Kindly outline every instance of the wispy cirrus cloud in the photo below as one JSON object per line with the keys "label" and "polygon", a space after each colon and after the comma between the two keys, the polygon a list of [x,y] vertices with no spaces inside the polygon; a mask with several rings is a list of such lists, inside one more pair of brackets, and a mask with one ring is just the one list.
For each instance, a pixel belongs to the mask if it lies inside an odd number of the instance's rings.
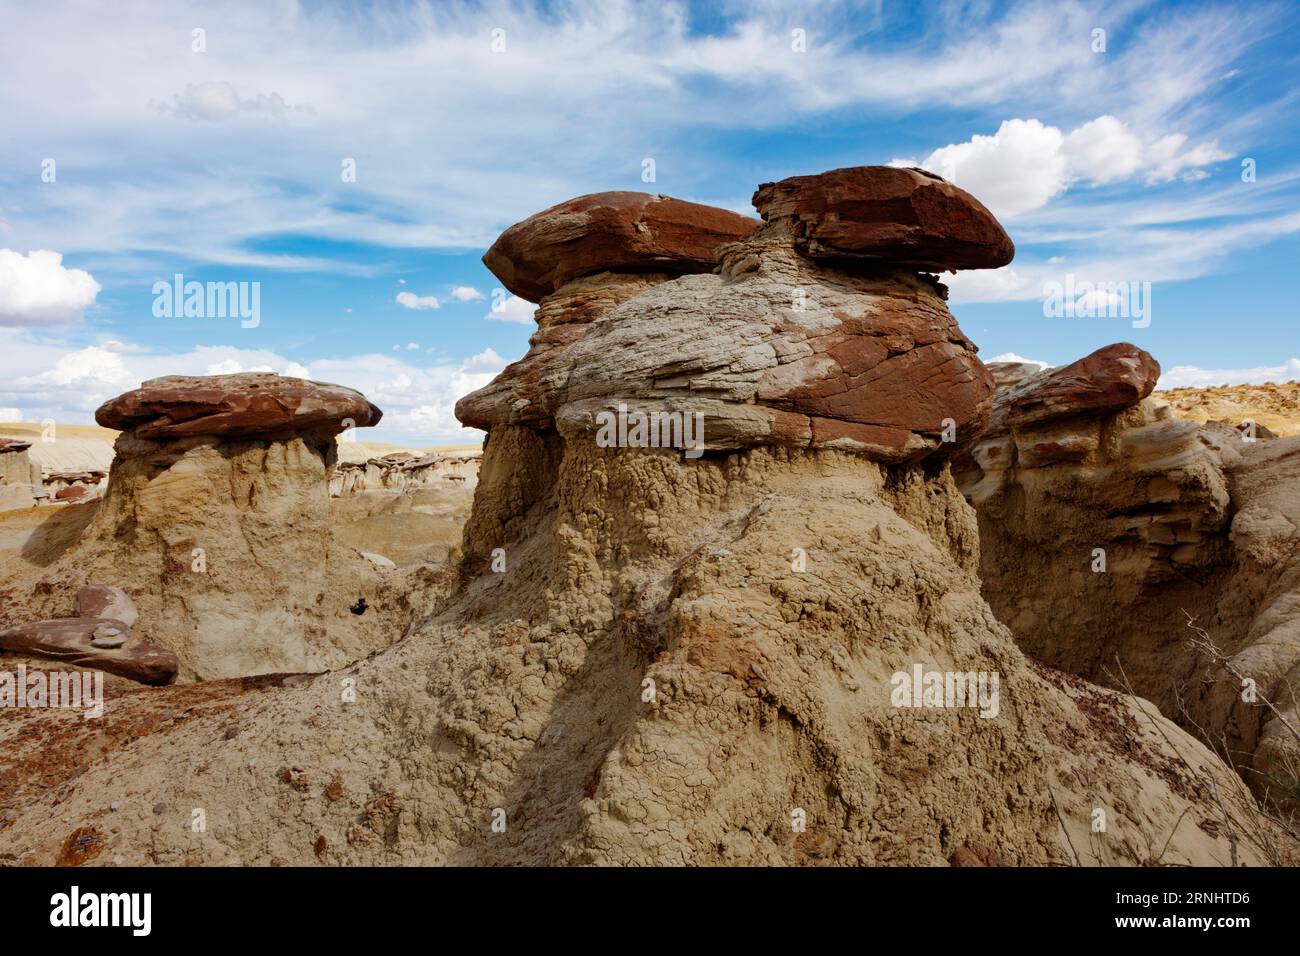
{"label": "wispy cirrus cloud", "polygon": [[[708,177],[679,173],[657,187],[688,198],[717,201],[724,162],[701,153],[696,131],[768,133],[821,115],[834,123],[845,109],[867,109],[884,120],[937,108],[1026,118],[1023,127],[965,126],[968,140],[932,144],[937,165],[975,170],[1011,153],[1023,156],[1022,196],[1007,195],[997,179],[970,174],[975,189],[1012,214],[1058,201],[1073,174],[1099,185],[1140,173],[1155,182],[1202,173],[1267,115],[1277,97],[1222,103],[1223,84],[1254,41],[1280,27],[1277,8],[1206,5],[1171,14],[1148,3],[1017,3],[984,9],[955,4],[909,13],[904,31],[886,4],[826,3],[791,12],[784,4],[733,5],[702,30],[697,7],[582,0],[559,7],[531,3],[268,6],[246,2],[122,8],[109,17],[99,8],[71,0],[43,5],[40,16],[13,18],[0,38],[0,59],[13,74],[41,77],[42,97],[23,97],[20,84],[0,84],[0,113],[8,118],[0,184],[18,185],[31,155],[65,155],[64,174],[34,202],[0,211],[23,246],[102,257],[111,270],[127,257],[245,264],[290,269],[322,269],[324,259],[256,252],[258,239],[278,235],[300,235],[404,248],[482,248],[503,226],[552,202],[597,188],[639,184],[640,163],[650,149],[662,153],[661,171],[715,169]],[[203,25],[208,52],[196,53],[179,24]],[[94,23],[99,42],[89,47],[81,41],[86,23]],[[1093,33],[1107,29],[1106,52],[1095,52]],[[724,196],[753,187],[746,182],[725,185]],[[1002,141],[996,149],[971,134]]]}

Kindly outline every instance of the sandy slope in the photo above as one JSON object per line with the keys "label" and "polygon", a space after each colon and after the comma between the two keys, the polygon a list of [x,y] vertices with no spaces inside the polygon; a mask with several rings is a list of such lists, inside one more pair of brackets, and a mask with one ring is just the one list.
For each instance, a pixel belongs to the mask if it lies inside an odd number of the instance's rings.
{"label": "sandy slope", "polygon": [[1246,420],[1252,420],[1280,436],[1300,434],[1300,383],[1293,382],[1281,384],[1220,386],[1205,388],[1184,388],[1158,392],[1155,396],[1170,401],[1176,416],[1201,423],[1211,420],[1225,421],[1235,426]]}

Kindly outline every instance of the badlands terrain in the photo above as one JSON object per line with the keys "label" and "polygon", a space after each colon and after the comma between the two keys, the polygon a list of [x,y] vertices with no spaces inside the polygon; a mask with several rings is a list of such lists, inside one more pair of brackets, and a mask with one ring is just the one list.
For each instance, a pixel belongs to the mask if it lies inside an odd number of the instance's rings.
{"label": "badlands terrain", "polygon": [[1295,384],[1155,393],[1159,361],[1133,343],[1111,343],[1061,368],[983,362],[948,310],[942,272],[1006,266],[1013,242],[978,199],[922,170],[862,166],[758,186],[754,218],[648,193],[594,193],[543,211],[507,229],[483,259],[507,289],[539,305],[529,353],[456,405],[460,421],[488,433],[483,451],[367,449],[339,435],[379,422],[383,412],[350,388],[260,373],[151,380],[99,408],[100,432],[60,426],[52,443],[22,425],[0,430],[0,669],[105,671],[104,715],[20,707],[0,713],[0,862],[10,864],[1294,865],[1300,784],[1300,457]]}

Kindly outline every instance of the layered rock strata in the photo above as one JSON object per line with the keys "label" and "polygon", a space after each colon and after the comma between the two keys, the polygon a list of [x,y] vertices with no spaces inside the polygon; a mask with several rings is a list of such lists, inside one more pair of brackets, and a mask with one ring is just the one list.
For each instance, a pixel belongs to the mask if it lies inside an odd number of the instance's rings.
{"label": "layered rock strata", "polygon": [[[142,611],[138,629],[179,656],[181,679],[212,679],[273,672],[320,671],[361,657],[401,635],[411,612],[410,601],[392,596],[380,571],[350,548],[335,546],[328,486],[335,461],[335,436],[343,429],[373,425],[381,412],[353,389],[264,373],[156,379],[103,405],[96,415],[101,426],[121,429],[105,497],[79,541],[47,572],[26,603],[27,611],[48,611],[87,580],[110,581],[129,590]],[[350,609],[364,596],[370,613],[354,614]]]}
{"label": "layered rock strata", "polygon": [[[899,265],[820,263],[791,240],[769,236],[721,248],[721,270],[650,284],[594,317],[560,352],[546,345],[460,405],[463,420],[490,424],[457,593],[402,642],[345,670],[288,687],[239,688],[195,706],[184,722],[121,747],[101,733],[100,755],[59,798],[22,790],[18,820],[0,832],[0,851],[27,862],[49,862],[104,801],[120,801],[118,853],[124,863],[809,864],[1094,864],[1267,862],[1275,845],[1236,828],[1255,808],[1232,773],[1207,750],[1144,703],[1028,662],[978,593],[976,522],[944,463],[944,431],[975,430],[988,415],[993,382],[946,311],[938,284]],[[668,409],[702,403],[723,425],[698,458],[682,448],[603,443],[588,417],[597,403]],[[65,754],[83,753],[79,731],[52,715],[43,728]],[[207,808],[208,829],[198,838],[176,823],[194,805]],[[0,739],[0,770],[24,751]],[[146,704],[125,704],[121,719],[138,723]],[[167,774],[114,772],[126,760]],[[615,341],[629,357],[607,359]],[[1108,826],[1093,833],[1099,807]]]}
{"label": "layered rock strata", "polygon": [[31,462],[28,452],[31,443],[22,440],[0,438],[0,511],[28,507],[36,504],[41,482],[40,469]]}
{"label": "layered rock strata", "polygon": [[[1289,728],[1300,728],[1293,690],[1300,686],[1300,635],[1295,633],[1291,591],[1300,577],[1296,528],[1300,526],[1300,439],[1265,440],[1222,424],[1201,425],[1174,417],[1166,401],[1149,396],[1160,370],[1150,355],[1131,345],[1117,343],[1061,369],[991,368],[1000,385],[989,429],[958,463],[958,482],[979,515],[984,595],[1026,650],[1050,664],[1100,682],[1133,688],[1230,757],[1257,791],[1288,802],[1299,796],[1300,740]],[[1253,681],[1259,696],[1243,701],[1242,676]],[[1224,654],[1228,670],[1204,646],[1204,637]],[[1281,704],[1281,717],[1268,708],[1264,698]]]}
{"label": "layered rock strata", "polygon": [[361,461],[338,462],[331,476],[329,489],[331,497],[347,496],[365,491],[384,490],[399,491],[454,482],[472,489],[476,483],[481,454],[446,454],[410,455],[400,452]]}

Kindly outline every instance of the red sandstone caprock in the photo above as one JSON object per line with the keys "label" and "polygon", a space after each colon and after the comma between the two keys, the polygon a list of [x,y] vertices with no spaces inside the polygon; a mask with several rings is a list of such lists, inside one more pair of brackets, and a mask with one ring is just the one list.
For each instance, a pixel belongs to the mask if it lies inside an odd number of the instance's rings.
{"label": "red sandstone caprock", "polygon": [[341,386],[282,376],[267,371],[214,376],[169,376],[145,381],[141,387],[105,402],[96,412],[96,421],[102,426],[134,433],[138,438],[168,440],[201,435],[257,439],[284,438],[307,433],[333,436],[348,428],[376,425],[383,413],[358,391]]}
{"label": "red sandstone caprock", "polygon": [[726,210],[664,196],[635,192],[604,192],[577,197],[538,213],[508,228],[484,255],[483,261],[511,293],[536,303],[571,280],[603,271],[660,272],[677,275],[712,271],[718,246],[744,238],[760,225],[758,221]]}
{"label": "red sandstone caprock", "polygon": [[997,268],[1008,264],[1014,256],[1014,244],[992,213],[972,195],[935,175],[919,169],[882,166],[840,168],[816,175],[798,176],[759,186],[752,200],[766,223],[759,235],[791,235],[800,251],[813,258],[862,258],[938,271]]}

